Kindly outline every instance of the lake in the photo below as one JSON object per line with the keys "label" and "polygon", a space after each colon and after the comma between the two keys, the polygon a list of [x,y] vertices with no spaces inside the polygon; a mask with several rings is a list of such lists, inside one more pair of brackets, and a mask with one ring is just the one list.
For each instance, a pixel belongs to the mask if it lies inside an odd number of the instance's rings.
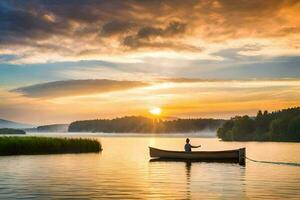
{"label": "lake", "polygon": [[[294,166],[255,162],[247,160],[246,166],[241,166],[237,164],[221,163],[208,163],[162,162],[150,162],[148,146],[174,150],[182,150],[186,135],[176,135],[155,137],[155,135],[135,135],[127,134],[122,136],[105,134],[104,135],[90,134],[82,134],[77,135],[65,134],[69,137],[95,137],[101,141],[104,149],[102,153],[47,155],[21,156],[6,156],[0,157],[0,199],[14,199],[18,198],[29,199],[70,198],[87,199],[91,198],[98,199],[200,199],[300,199],[300,166]],[[246,147],[248,157],[257,160],[276,162],[300,163],[300,143],[250,142],[222,142],[215,138],[203,138],[191,137],[191,144],[202,144],[201,150],[222,150]],[[57,133],[53,135],[63,135],[63,133]]]}

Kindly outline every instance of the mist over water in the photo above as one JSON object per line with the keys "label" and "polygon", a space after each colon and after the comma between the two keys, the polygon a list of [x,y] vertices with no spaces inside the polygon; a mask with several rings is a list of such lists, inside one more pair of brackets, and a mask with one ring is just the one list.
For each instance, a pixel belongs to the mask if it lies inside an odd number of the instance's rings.
{"label": "mist over water", "polygon": [[[86,137],[97,137],[102,143],[104,149],[102,153],[49,155],[21,156],[12,156],[0,157],[0,199],[26,198],[30,199],[67,198],[77,198],[118,199],[123,198],[146,199],[253,199],[283,199],[292,198],[296,199],[300,197],[300,167],[254,162],[248,160],[245,167],[236,164],[220,163],[206,163],[202,162],[196,163],[174,162],[150,162],[148,146],[174,150],[182,150],[186,136],[178,135],[156,137],[149,135],[137,136],[133,137],[129,134],[121,136],[115,136],[90,134]],[[202,144],[201,150],[222,150],[246,147],[247,151],[247,157],[263,161],[300,163],[300,143],[250,142],[222,142],[215,138],[205,138],[191,137],[191,144]],[[66,134],[69,137],[84,137],[83,133],[75,135]],[[55,133],[56,135],[67,136],[61,133]]]}

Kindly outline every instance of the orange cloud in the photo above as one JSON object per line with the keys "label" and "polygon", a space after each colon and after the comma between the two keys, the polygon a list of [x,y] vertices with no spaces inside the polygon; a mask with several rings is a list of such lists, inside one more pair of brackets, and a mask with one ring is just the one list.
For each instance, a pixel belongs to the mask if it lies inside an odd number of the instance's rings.
{"label": "orange cloud", "polygon": [[289,53],[300,53],[296,45],[290,44],[290,40],[299,41],[299,33],[300,21],[298,15],[300,8],[299,1],[291,0],[272,0],[268,1],[252,0],[253,1],[243,0],[238,3],[230,0],[198,1],[185,2],[175,1],[154,1],[150,3],[142,1],[121,1],[73,3],[70,7],[67,2],[62,1],[59,5],[51,4],[40,5],[31,1],[24,3],[9,3],[1,9],[11,8],[5,11],[5,19],[9,26],[0,22],[1,38],[0,52],[11,49],[17,54],[16,63],[44,62],[54,60],[106,59],[115,57],[134,56],[139,52],[153,52],[158,50],[170,52],[183,51],[193,53],[197,52],[203,56],[223,49],[235,47],[247,44],[256,44],[262,46],[265,51],[259,50],[260,54],[276,55],[283,54],[289,49]]}
{"label": "orange cloud", "polygon": [[89,80],[75,80],[59,81],[37,84],[34,85],[18,88],[10,91],[20,93],[27,97],[42,98],[52,98],[70,96],[78,96],[96,94],[130,89],[138,87],[146,86],[147,84],[142,82],[134,81],[120,81],[100,79]]}

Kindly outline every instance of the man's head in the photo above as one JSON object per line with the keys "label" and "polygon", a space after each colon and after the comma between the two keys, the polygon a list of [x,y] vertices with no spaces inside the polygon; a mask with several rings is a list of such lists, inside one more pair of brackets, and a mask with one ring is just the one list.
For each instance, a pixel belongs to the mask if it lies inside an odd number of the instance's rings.
{"label": "man's head", "polygon": [[190,141],[190,139],[188,138],[186,138],[186,143],[189,143]]}

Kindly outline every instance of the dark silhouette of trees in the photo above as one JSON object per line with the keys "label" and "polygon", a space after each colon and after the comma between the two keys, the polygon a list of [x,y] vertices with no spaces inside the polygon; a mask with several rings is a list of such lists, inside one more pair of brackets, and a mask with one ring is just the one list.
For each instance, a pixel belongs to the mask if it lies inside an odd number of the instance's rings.
{"label": "dark silhouette of trees", "polygon": [[67,132],[68,128],[69,125],[67,124],[51,124],[53,125],[48,125],[38,126],[36,129],[37,132]]}
{"label": "dark silhouette of trees", "polygon": [[255,131],[257,135],[265,133],[269,131],[269,125],[270,121],[268,115],[268,111],[264,111],[263,115],[261,110],[259,110],[255,119],[256,130]]}
{"label": "dark silhouette of trees", "polygon": [[288,126],[288,137],[292,138],[296,140],[298,139],[296,138],[300,138],[300,116],[296,116],[298,117],[294,117],[290,122]]}
{"label": "dark silhouette of trees", "polygon": [[230,141],[235,140],[246,141],[251,140],[290,141],[300,141],[300,107],[294,107],[296,108],[291,108],[273,112],[269,114],[267,110],[263,113],[259,110],[256,117],[252,118],[245,116],[241,117],[239,116],[232,118],[228,121],[223,124],[223,126],[218,129],[217,134],[220,139]]}
{"label": "dark silhouette of trees", "polygon": [[23,130],[18,129],[6,128],[0,128],[0,134],[25,134],[27,133]]}
{"label": "dark silhouette of trees", "polygon": [[209,130],[214,131],[221,126],[224,122],[224,120],[212,119],[178,119],[170,121],[149,118],[138,116],[127,116],[125,117],[112,119],[110,120],[106,119],[102,119],[81,121],[72,122],[69,127],[68,132],[93,132],[116,133],[177,133],[196,132],[205,130]]}

